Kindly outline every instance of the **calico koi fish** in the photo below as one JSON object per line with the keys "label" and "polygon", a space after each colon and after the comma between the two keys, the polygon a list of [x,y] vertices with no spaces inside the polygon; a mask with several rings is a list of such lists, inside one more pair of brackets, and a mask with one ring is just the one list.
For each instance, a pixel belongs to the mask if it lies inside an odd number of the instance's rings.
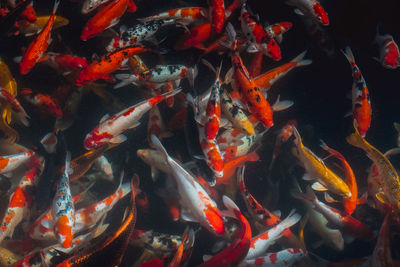
{"label": "calico koi fish", "polygon": [[376,198],[381,202],[391,206],[392,211],[394,212],[396,216],[400,216],[400,179],[398,174],[396,170],[387,158],[381,152],[371,145],[362,137],[358,131],[357,120],[353,120],[353,124],[355,132],[346,138],[347,142],[354,146],[362,149],[366,152],[368,156],[374,163],[377,167],[381,182],[383,191],[381,191],[376,194]]}
{"label": "calico koi fish", "polygon": [[2,174],[13,171],[23,164],[25,164],[35,154],[32,150],[24,152],[23,152],[16,154],[5,156],[0,156],[0,174]]}
{"label": "calico koi fish", "polygon": [[246,37],[250,42],[250,44],[247,49],[247,51],[252,53],[260,51],[260,52],[278,62],[281,58],[281,52],[279,47],[275,40],[268,33],[264,31],[263,27],[259,24],[257,22],[251,15],[247,9],[247,1],[242,1],[241,13],[240,17],[241,25],[242,30]]}
{"label": "calico koi fish", "polygon": [[101,33],[105,30],[116,25],[119,21],[119,20],[128,8],[128,4],[129,0],[113,0],[105,5],[102,9],[100,9],[96,15],[91,18],[86,24],[83,29],[80,38],[81,40],[86,41],[92,38]]}
{"label": "calico koi fish", "polygon": [[114,78],[109,74],[117,70],[127,63],[128,59],[134,55],[153,50],[142,46],[137,46],[135,47],[130,47],[113,52],[101,57],[99,60],[96,60],[80,71],[79,75],[75,82],[76,85],[81,86],[88,83],[92,82],[98,79],[103,79],[107,81],[114,81]]}
{"label": "calico koi fish", "polygon": [[295,127],[293,127],[295,139],[294,142],[297,148],[298,153],[298,157],[306,171],[305,175],[303,177],[304,180],[311,180],[315,179],[319,182],[315,182],[312,186],[313,190],[324,191],[329,190],[329,191],[342,197],[343,198],[348,198],[352,195],[350,190],[347,184],[327,167],[323,161],[318,157],[302,143],[300,135]]}
{"label": "calico koi fish", "polygon": [[[31,22],[23,20],[24,21],[19,21],[18,26],[19,31],[27,37],[30,36],[34,35],[38,33],[44,28],[46,24],[49,20],[50,16],[40,16],[38,17],[37,17],[35,22]],[[69,20],[66,18],[60,16],[56,16],[55,15],[52,29],[56,29],[60,28],[69,24]]]}
{"label": "calico koi fish", "polygon": [[346,47],[345,51],[343,52],[349,62],[351,66],[353,75],[352,98],[352,111],[354,119],[356,119],[358,127],[358,130],[361,136],[364,137],[370,126],[371,120],[371,105],[369,91],[365,81],[358,66],[356,65],[354,57],[350,47]]}
{"label": "calico koi fish", "polygon": [[24,54],[19,65],[20,65],[20,74],[27,74],[35,65],[42,56],[47,49],[51,41],[51,29],[52,29],[55,17],[55,13],[59,5],[60,0],[55,0],[54,6],[52,14],[47,22],[45,27],[41,31],[30,44]]}
{"label": "calico koi fish", "polygon": [[225,206],[229,210],[225,211],[225,215],[239,220],[240,226],[240,230],[238,238],[232,242],[229,246],[217,254],[211,257],[202,257],[205,258],[204,263],[198,266],[237,266],[246,256],[249,250],[250,246],[250,241],[252,233],[251,228],[246,218],[241,214],[240,210],[232,200],[226,196],[223,196],[223,202]]}
{"label": "calico koi fish", "polygon": [[329,18],[327,13],[321,5],[317,0],[287,0],[286,2],[288,5],[296,7],[295,13],[306,16],[316,21],[325,26],[329,26]]}
{"label": "calico koi fish", "polygon": [[244,261],[246,266],[269,267],[277,267],[292,266],[298,261],[307,256],[307,252],[303,249],[299,248],[290,248],[278,252],[272,253],[268,253],[266,256],[249,260],[247,259]]}
{"label": "calico koi fish", "polygon": [[191,213],[191,219],[200,223],[200,224],[211,232],[217,235],[222,235],[225,233],[224,222],[220,212],[214,202],[200,184],[196,181],[194,177],[185,170],[181,165],[171,158],[156,136],[152,135],[151,138],[153,144],[163,155],[164,160],[167,162],[178,186],[178,191],[181,198],[181,203],[189,209]]}
{"label": "calico koi fish", "polygon": [[49,95],[38,93],[34,93],[32,89],[26,88],[25,88],[19,93],[23,96],[26,101],[39,108],[44,109],[46,113],[56,117],[58,118],[62,117],[62,111],[58,104],[54,102],[54,101]]}
{"label": "calico koi fish", "polygon": [[157,20],[144,23],[138,23],[133,26],[128,28],[124,25],[121,26],[119,30],[119,35],[114,37],[106,48],[107,51],[110,52],[130,46],[140,45],[144,43],[144,42],[155,41],[154,35],[156,34],[158,30],[165,26],[172,25],[176,24],[176,21],[172,19],[165,19],[163,20]]}
{"label": "calico koi fish", "polygon": [[283,34],[290,30],[291,29],[293,24],[290,22],[280,22],[275,24],[269,25],[264,29],[265,31],[266,32],[279,43],[281,43],[283,39]]}
{"label": "calico koi fish", "polygon": [[378,24],[376,37],[375,39],[375,43],[377,43],[380,48],[380,56],[377,60],[381,63],[383,67],[390,69],[395,69],[400,66],[400,53],[399,48],[395,41],[394,42],[393,36],[389,34],[381,35],[379,33],[379,24]]}
{"label": "calico koi fish", "polygon": [[170,81],[180,80],[187,77],[189,81],[193,81],[196,71],[195,69],[190,68],[183,65],[159,65],[155,67],[147,70],[139,74],[116,74],[115,77],[119,80],[121,80],[121,82],[115,85],[114,88],[115,89],[125,86],[131,83],[143,82],[147,82],[162,83]]}
{"label": "calico koi fish", "polygon": [[19,120],[23,125],[28,126],[29,126],[29,122],[28,120],[30,117],[23,108],[17,99],[5,89],[4,88],[0,88],[0,100],[7,103],[8,104],[10,104],[12,111],[14,111]]}
{"label": "calico koi fish", "polygon": [[209,18],[211,18],[212,24],[212,26],[216,33],[219,34],[222,32],[225,22],[225,11],[224,0],[210,0],[208,1],[209,5]]}
{"label": "calico koi fish", "polygon": [[0,227],[0,243],[7,237],[12,237],[15,228],[23,219],[28,217],[30,209],[32,202],[32,196],[29,192],[29,187],[35,186],[37,182],[38,176],[38,171],[36,168],[32,168],[28,171],[27,171],[20,181],[18,186],[15,190],[10,197],[8,207],[6,211]]}
{"label": "calico koi fish", "polygon": [[272,228],[256,236],[251,239],[250,248],[246,256],[246,259],[253,259],[262,256],[267,250],[276,240],[282,236],[282,232],[297,223],[302,217],[293,210],[283,221],[276,225]]}
{"label": "calico koi fish", "polygon": [[310,59],[304,59],[304,57],[307,51],[304,51],[294,58],[289,62],[278,67],[268,71],[254,78],[254,82],[261,90],[265,90],[268,91],[274,83],[284,76],[289,72],[294,69],[298,67],[310,65],[313,61]]}
{"label": "calico koi fish", "polygon": [[292,193],[292,196],[299,199],[303,199],[311,202],[316,210],[325,216],[331,225],[333,225],[342,230],[347,234],[353,237],[360,238],[366,240],[371,240],[373,237],[373,233],[368,227],[358,220],[347,214],[335,209],[328,206],[322,202],[318,200],[313,190],[309,187],[306,188],[306,194],[297,193]]}
{"label": "calico koi fish", "polygon": [[207,10],[206,8],[198,7],[185,7],[183,8],[175,9],[164,12],[148,17],[140,19],[138,19],[140,22],[145,23],[152,21],[171,19],[176,20],[185,25],[186,25],[199,22],[205,22],[206,18]]}
{"label": "calico koi fish", "polygon": [[109,142],[114,143],[119,143],[124,142],[127,138],[122,133],[127,129],[131,129],[136,127],[140,124],[139,121],[141,117],[155,105],[156,105],[167,98],[179,93],[182,89],[177,89],[173,91],[163,94],[141,102],[126,109],[112,116],[106,115],[100,120],[100,124],[94,128],[91,132],[86,135],[84,142],[84,147],[89,150],[96,148],[100,146]]}

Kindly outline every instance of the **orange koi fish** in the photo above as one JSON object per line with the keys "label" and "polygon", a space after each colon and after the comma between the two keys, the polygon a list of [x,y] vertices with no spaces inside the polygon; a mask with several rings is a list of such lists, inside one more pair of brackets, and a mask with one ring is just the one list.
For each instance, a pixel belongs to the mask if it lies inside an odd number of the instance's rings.
{"label": "orange koi fish", "polygon": [[76,85],[81,86],[88,83],[92,82],[98,79],[103,79],[107,81],[114,81],[114,78],[109,74],[117,70],[127,63],[128,59],[134,55],[153,50],[142,46],[137,46],[135,47],[130,47],[113,52],[107,54],[103,56],[98,60],[96,60],[89,65],[80,72],[78,77],[75,82]]}
{"label": "orange koi fish", "polygon": [[81,40],[86,41],[92,38],[101,33],[108,28],[112,27],[118,23],[120,18],[124,14],[128,7],[128,0],[114,0],[107,4],[101,9],[99,10],[97,14],[88,21],[84,27],[80,36]]}
{"label": "orange koi fish", "polygon": [[209,18],[210,17],[212,22],[212,26],[216,33],[219,34],[222,32],[225,22],[225,11],[224,0],[208,0],[210,12]]}
{"label": "orange koi fish", "polygon": [[239,209],[236,205],[231,199],[226,196],[223,196],[223,204],[229,209],[225,212],[227,216],[238,219],[239,220],[240,226],[240,232],[238,238],[232,242],[229,246],[217,254],[211,257],[207,257],[203,264],[199,265],[203,267],[232,266],[237,266],[246,256],[249,250],[250,246],[250,242],[252,233],[251,228],[246,218],[242,214]]}
{"label": "orange koi fish", "polygon": [[375,58],[382,64],[383,67],[390,69],[395,69],[400,66],[400,53],[399,48],[395,41],[394,42],[393,36],[389,34],[381,35],[379,33],[379,24],[378,24],[376,37],[375,39],[375,43],[377,43],[380,49],[380,57],[379,59]]}
{"label": "orange koi fish", "polygon": [[34,93],[32,89],[26,88],[24,88],[20,93],[24,98],[27,101],[33,105],[34,105],[45,110],[45,112],[49,114],[58,118],[62,117],[62,111],[58,104],[56,104],[50,96],[45,94],[38,93]]}
{"label": "orange koi fish", "polygon": [[359,68],[355,62],[354,56],[350,48],[351,47],[347,47],[343,52],[351,66],[352,70],[353,77],[352,96],[352,111],[354,119],[357,121],[358,129],[361,136],[364,137],[370,126],[371,120],[371,105],[369,92],[368,88]]}
{"label": "orange koi fish", "polygon": [[20,74],[27,74],[34,66],[42,56],[47,49],[51,41],[51,31],[54,21],[55,17],[55,13],[60,3],[60,0],[55,0],[55,2],[52,14],[49,19],[46,25],[30,44],[24,54],[21,60],[20,65]]}

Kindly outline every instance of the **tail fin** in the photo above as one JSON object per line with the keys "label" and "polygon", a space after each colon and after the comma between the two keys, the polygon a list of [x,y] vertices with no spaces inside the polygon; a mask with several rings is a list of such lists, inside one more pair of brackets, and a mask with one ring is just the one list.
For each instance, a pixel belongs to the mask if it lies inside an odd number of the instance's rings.
{"label": "tail fin", "polygon": [[363,148],[363,142],[364,140],[359,133],[357,128],[358,126],[357,122],[355,119],[353,122],[353,127],[354,125],[355,132],[351,134],[351,135],[346,138],[346,141],[350,144],[356,147]]}
{"label": "tail fin", "polygon": [[194,89],[194,81],[197,76],[198,72],[197,66],[196,65],[191,69],[189,69],[187,78],[188,76],[189,83],[192,89],[193,87]]}
{"label": "tail fin", "polygon": [[73,173],[73,169],[71,169],[70,165],[71,159],[71,155],[70,151],[67,151],[65,165],[65,171],[63,171],[69,175]]}
{"label": "tail fin", "polygon": [[301,137],[296,127],[294,125],[293,127],[293,133],[295,137],[294,142],[297,145],[302,145],[302,142]]}
{"label": "tail fin", "polygon": [[161,152],[163,157],[164,157],[165,161],[169,156],[167,152],[158,138],[158,137],[153,134],[151,136],[151,141],[155,148]]}
{"label": "tail fin", "polygon": [[54,6],[53,9],[52,14],[55,14],[58,7],[61,1],[62,0],[55,0]]}
{"label": "tail fin", "polygon": [[225,206],[228,210],[223,212],[225,216],[233,217],[236,218],[236,216],[234,212],[234,210],[240,211],[240,210],[237,206],[228,196],[224,195],[222,199]]}
{"label": "tail fin", "polygon": [[245,186],[244,179],[245,166],[242,166],[238,169],[237,174],[237,182],[238,188],[241,193],[245,193],[247,191]]}
{"label": "tail fin", "polygon": [[223,41],[219,41],[219,44],[228,48],[234,51],[236,51],[237,47],[236,33],[234,28],[232,24],[230,23],[228,23],[226,27],[226,33],[227,39]]}
{"label": "tail fin", "polygon": [[300,221],[301,217],[301,215],[295,212],[297,211],[293,209],[285,219],[280,223],[284,228],[285,229],[289,228],[295,224]]}
{"label": "tail fin", "polygon": [[355,59],[351,49],[348,45],[345,49],[346,50],[342,50],[342,52],[345,56],[349,62],[351,64],[355,64]]}
{"label": "tail fin", "polygon": [[312,61],[311,59],[304,59],[305,54],[306,56],[307,51],[304,51],[297,56],[290,61],[292,62],[296,62],[297,64],[297,66],[304,66],[309,65],[313,62]]}
{"label": "tail fin", "polygon": [[120,73],[122,74],[117,74],[116,73],[115,78],[122,81],[121,82],[113,86],[115,87],[112,88],[117,89],[126,86],[135,81],[136,76],[132,74],[126,73]]}

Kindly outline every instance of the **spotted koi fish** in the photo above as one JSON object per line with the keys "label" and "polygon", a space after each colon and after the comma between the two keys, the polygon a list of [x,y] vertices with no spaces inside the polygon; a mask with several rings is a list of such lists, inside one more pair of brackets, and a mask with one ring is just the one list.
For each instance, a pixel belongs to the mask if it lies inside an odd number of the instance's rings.
{"label": "spotted koi fish", "polygon": [[207,10],[206,8],[196,7],[187,7],[183,8],[175,9],[164,12],[148,17],[140,19],[137,19],[141,22],[144,23],[152,21],[163,20],[171,19],[176,20],[185,25],[201,22],[205,22],[207,14]]}
{"label": "spotted koi fish", "polygon": [[302,259],[307,256],[307,252],[303,249],[299,248],[290,248],[278,252],[272,253],[268,253],[266,256],[249,260],[247,259],[245,260],[246,266],[269,267],[273,267],[277,266],[281,267],[288,266],[292,266],[298,261]]}
{"label": "spotted koi fish", "polygon": [[123,48],[130,46],[140,45],[147,41],[155,41],[154,36],[158,30],[165,26],[172,25],[176,23],[174,19],[166,19],[162,20],[157,20],[144,23],[137,23],[132,27],[128,28],[124,25],[121,26],[119,30],[119,35],[113,38],[109,44],[106,48],[107,51],[110,52]]}
{"label": "spotted koi fish", "polygon": [[155,105],[156,105],[167,98],[179,93],[182,89],[177,89],[173,91],[163,94],[141,102],[126,109],[112,116],[105,115],[100,121],[100,123],[96,128],[86,135],[84,142],[84,147],[89,150],[96,148],[100,146],[109,142],[114,143],[121,143],[127,139],[122,133],[127,129],[131,129],[136,127],[140,124],[139,121],[141,117]]}
{"label": "spotted koi fish", "polygon": [[191,68],[187,67],[183,65],[159,65],[155,67],[143,72],[139,74],[116,74],[115,77],[119,80],[123,80],[114,86],[115,89],[125,86],[131,83],[142,82],[147,82],[162,83],[170,81],[180,80],[187,77],[191,82],[194,78],[195,74],[195,70]]}
{"label": "spotted koi fish", "polygon": [[76,85],[81,86],[88,83],[92,82],[98,79],[103,79],[107,81],[114,81],[114,79],[111,75],[111,73],[117,70],[127,63],[128,59],[134,55],[152,50],[143,46],[137,46],[135,47],[130,47],[113,52],[109,53],[102,57],[98,60],[96,60],[80,71],[79,75],[75,82]]}
{"label": "spotted koi fish", "polygon": [[220,212],[214,202],[203,188],[192,175],[187,172],[181,165],[171,158],[156,136],[152,135],[151,138],[153,144],[163,155],[163,157],[167,162],[178,186],[178,190],[181,201],[191,212],[191,216],[190,220],[199,222],[200,224],[211,232],[217,235],[222,235],[225,233],[224,222]]}
{"label": "spotted koi fish", "polygon": [[25,218],[29,217],[29,213],[32,202],[32,196],[29,192],[29,188],[37,184],[38,175],[38,171],[35,167],[27,171],[20,181],[18,186],[15,190],[10,197],[9,203],[0,227],[0,243],[7,237],[12,237],[15,227]]}
{"label": "spotted koi fish", "polygon": [[371,105],[369,91],[366,83],[363,77],[359,68],[355,62],[354,56],[350,48],[351,47],[347,47],[343,52],[351,66],[352,70],[353,77],[352,96],[352,111],[354,119],[356,119],[358,127],[358,130],[361,136],[364,137],[370,126],[371,120]]}
{"label": "spotted koi fish", "polygon": [[51,30],[54,22],[55,14],[61,0],[56,0],[54,4],[53,11],[46,25],[36,37],[30,44],[24,54],[19,65],[21,74],[27,74],[35,65],[42,56],[47,49],[51,41]]}
{"label": "spotted koi fish", "polygon": [[283,34],[290,30],[291,29],[293,24],[290,22],[281,22],[275,24],[269,25],[264,29],[265,31],[266,32],[279,43],[281,43],[283,39]]}
{"label": "spotted koi fish", "polygon": [[80,36],[81,40],[86,41],[92,38],[101,33],[105,30],[116,25],[119,21],[119,20],[128,8],[128,4],[129,0],[113,0],[106,4],[103,8],[98,11],[98,13],[89,20],[84,27]]}
{"label": "spotted koi fish", "polygon": [[322,25],[326,26],[329,25],[329,18],[327,13],[321,5],[317,0],[287,0],[286,2],[288,5],[296,7],[295,13],[299,14],[300,15],[306,16],[316,21]]}
{"label": "spotted koi fish", "polygon": [[0,174],[2,174],[13,171],[23,164],[27,163],[30,158],[35,154],[34,152],[30,150],[30,151],[23,152],[16,154],[5,156],[0,156]]}
{"label": "spotted koi fish", "polygon": [[390,69],[394,69],[400,66],[400,53],[399,48],[395,41],[394,40],[392,35],[388,34],[380,35],[379,32],[379,27],[377,27],[377,32],[375,40],[375,43],[377,43],[380,49],[380,56],[378,61],[381,63],[383,67]]}
{"label": "spotted koi fish", "polygon": [[26,101],[39,108],[44,110],[47,114],[49,114],[58,118],[62,117],[62,111],[58,104],[54,102],[54,101],[49,95],[38,93],[34,93],[32,89],[26,88],[24,88],[20,93],[24,98]]}
{"label": "spotted koi fish", "polygon": [[30,118],[28,114],[25,111],[17,99],[11,94],[6,90],[4,88],[0,88],[0,100],[1,100],[9,104],[22,124],[26,125],[24,126],[29,126],[28,118],[29,119]]}
{"label": "spotted koi fish", "polygon": [[271,58],[276,61],[279,61],[281,58],[281,52],[279,47],[275,40],[270,36],[268,32],[265,32],[262,26],[252,16],[247,9],[247,1],[242,1],[241,13],[240,18],[242,30],[247,39],[250,41],[250,45],[248,47],[247,51],[252,53],[260,51],[265,55]]}

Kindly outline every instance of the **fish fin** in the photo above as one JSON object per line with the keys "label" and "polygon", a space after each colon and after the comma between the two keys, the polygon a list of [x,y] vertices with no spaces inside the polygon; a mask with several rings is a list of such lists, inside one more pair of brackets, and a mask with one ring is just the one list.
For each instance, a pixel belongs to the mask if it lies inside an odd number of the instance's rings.
{"label": "fish fin", "polygon": [[349,117],[353,115],[353,113],[350,109],[344,116],[345,117]]}
{"label": "fish fin", "polygon": [[151,169],[151,177],[153,182],[154,182],[156,181],[158,176],[160,172],[158,169],[152,166]]}
{"label": "fish fin", "polygon": [[281,111],[287,109],[293,105],[294,103],[293,101],[289,100],[278,101],[280,100],[278,98],[277,101],[273,104],[272,109],[275,111]]}
{"label": "fish fin", "polygon": [[108,113],[106,114],[100,119],[100,123],[102,123],[110,117],[110,116]]}
{"label": "fish fin", "polygon": [[227,119],[225,118],[221,118],[220,123],[220,127],[223,128],[228,129],[233,127],[231,122]]}
{"label": "fish fin", "polygon": [[223,46],[234,50],[236,49],[236,32],[232,24],[230,23],[229,22],[226,26],[226,33],[227,39],[225,40],[220,40],[218,43]]}
{"label": "fish fin", "polygon": [[253,43],[252,43],[247,47],[246,51],[249,53],[255,53],[259,51],[255,44]]}
{"label": "fish fin", "polygon": [[213,72],[216,74],[217,72],[213,65],[208,61],[205,59],[201,59],[201,62],[206,66]]}
{"label": "fish fin", "polygon": [[119,18],[114,18],[106,28],[106,29],[111,28],[119,23],[120,19],[119,21]]}
{"label": "fish fin", "polygon": [[307,192],[307,194],[302,193],[298,192],[291,192],[291,194],[294,198],[306,200],[312,202],[316,201],[317,199],[316,195],[315,194],[312,190],[311,187],[307,186],[306,190]]}
{"label": "fish fin", "polygon": [[110,143],[117,143],[115,144],[121,143],[127,140],[127,137],[125,135],[119,134],[121,135],[116,136],[109,140]]}
{"label": "fish fin", "polygon": [[225,217],[226,216],[236,218],[235,213],[234,215],[234,210],[238,210],[239,212],[239,208],[237,206],[228,196],[224,195],[222,198],[224,205],[227,209],[228,210],[221,211]]}
{"label": "fish fin", "polygon": [[189,82],[189,83],[192,89],[194,87],[194,83],[196,76],[197,78],[198,70],[197,65],[194,66],[194,67],[188,70],[188,75],[187,73],[188,77],[187,75]]}
{"label": "fish fin", "polygon": [[182,220],[189,222],[198,222],[196,223],[200,222],[195,218],[192,216],[194,215],[188,212],[184,212],[185,210],[186,209],[182,209],[180,215]]}
{"label": "fish fin", "polygon": [[289,214],[280,224],[283,224],[285,229],[289,228],[294,225],[301,220],[301,215],[297,213],[295,209],[292,209]]}
{"label": "fish fin", "polygon": [[328,189],[320,183],[318,182],[314,182],[311,187],[312,187],[313,190],[320,191],[327,191]]}
{"label": "fish fin", "polygon": [[[275,40],[280,44],[281,43],[283,39],[283,35],[281,34],[275,36]],[[312,60],[307,60],[311,62],[305,65],[311,64]]]}
{"label": "fish fin", "polygon": [[281,218],[281,214],[282,216],[281,211],[282,210],[276,210],[272,212],[276,217]]}
{"label": "fish fin", "polygon": [[312,61],[311,59],[304,59],[305,54],[306,56],[307,50],[306,50],[304,51],[290,61],[292,62],[296,62],[297,66],[304,66],[309,65],[313,62]]}
{"label": "fish fin", "polygon": [[73,173],[73,169],[70,167],[71,157],[71,152],[69,151],[68,150],[66,154],[65,165],[65,173],[68,173],[66,174],[71,175]]}
{"label": "fish fin", "polygon": [[365,204],[367,203],[368,195],[368,191],[364,192],[366,193],[363,193],[361,197],[357,200],[357,204]]}
{"label": "fish fin", "polygon": [[193,155],[194,158],[200,160],[206,160],[205,156],[203,155]]}
{"label": "fish fin", "polygon": [[304,16],[304,13],[299,10],[300,9],[295,8],[294,11],[295,14],[302,16]]}
{"label": "fish fin", "polygon": [[13,58],[14,63],[20,63],[22,59],[22,56],[18,56]]}
{"label": "fish fin", "polygon": [[387,198],[384,193],[385,192],[379,192],[375,195],[377,199],[378,200],[382,203],[390,205],[388,200],[387,199]]}
{"label": "fish fin", "polygon": [[224,84],[228,84],[231,83],[232,79],[233,81],[233,76],[234,70],[232,66],[225,75],[224,82]]}
{"label": "fish fin", "polygon": [[113,86],[115,87],[112,88],[116,89],[126,86],[133,82],[137,80],[135,75],[128,73],[119,73],[121,74],[117,74],[116,73],[115,78],[122,81],[121,82]]}
{"label": "fish fin", "polygon": [[137,122],[133,123],[130,127],[129,125],[128,129],[132,129],[137,127],[140,126],[141,122]]}
{"label": "fish fin", "polygon": [[58,7],[61,1],[62,0],[55,0],[52,13],[55,14]]}
{"label": "fish fin", "polygon": [[345,56],[349,63],[352,64],[354,63],[355,65],[355,59],[351,49],[348,45],[345,49],[346,50],[342,50],[342,52]]}
{"label": "fish fin", "polygon": [[158,138],[158,137],[153,134],[151,136],[151,141],[155,148],[161,152],[163,157],[164,157],[165,161],[166,160],[170,157],[169,156],[167,152],[163,146],[161,142]]}
{"label": "fish fin", "polygon": [[48,229],[53,229],[54,222],[51,220],[42,220],[41,223],[42,226]]}
{"label": "fish fin", "polygon": [[332,197],[326,192],[324,193],[324,197],[326,201],[326,202],[331,203],[333,203],[340,202],[336,200]]}
{"label": "fish fin", "polygon": [[310,181],[314,180],[313,176],[312,178],[308,173],[305,173],[302,178],[302,179],[306,181]]}

